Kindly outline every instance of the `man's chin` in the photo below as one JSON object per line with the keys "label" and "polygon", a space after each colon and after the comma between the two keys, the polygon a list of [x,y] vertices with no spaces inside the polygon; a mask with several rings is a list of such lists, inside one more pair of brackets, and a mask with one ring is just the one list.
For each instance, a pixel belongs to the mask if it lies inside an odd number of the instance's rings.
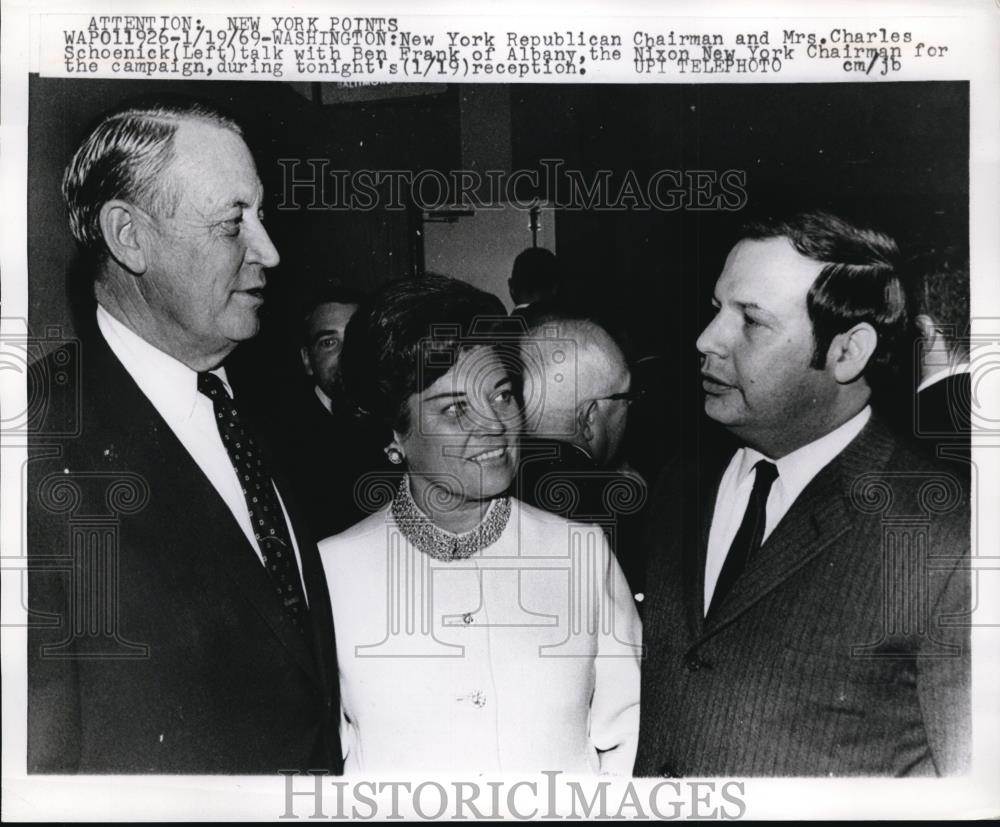
{"label": "man's chin", "polygon": [[742,411],[737,410],[729,398],[730,394],[716,395],[710,394],[705,396],[704,411],[707,417],[720,424],[727,427],[738,426],[742,420]]}
{"label": "man's chin", "polygon": [[254,310],[246,313],[241,313],[238,317],[233,319],[229,327],[227,338],[235,344],[246,341],[255,337],[258,333],[260,329],[260,322],[257,311]]}

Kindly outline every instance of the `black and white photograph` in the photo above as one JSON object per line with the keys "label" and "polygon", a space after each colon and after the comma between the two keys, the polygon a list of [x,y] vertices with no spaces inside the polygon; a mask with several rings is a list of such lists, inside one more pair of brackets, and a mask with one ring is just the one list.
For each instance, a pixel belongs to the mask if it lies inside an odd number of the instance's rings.
{"label": "black and white photograph", "polygon": [[997,767],[995,481],[996,258],[997,99],[975,67],[953,62],[974,14],[935,30],[931,16],[792,19],[760,19],[741,28],[640,10],[626,22],[581,16],[558,28],[493,8],[489,25],[468,16],[429,40],[418,13],[299,17],[159,16],[35,15],[41,58],[16,64],[18,113],[3,170],[11,216],[3,246],[4,785],[6,818],[357,819],[892,817],[990,817],[1000,806],[986,781]]}

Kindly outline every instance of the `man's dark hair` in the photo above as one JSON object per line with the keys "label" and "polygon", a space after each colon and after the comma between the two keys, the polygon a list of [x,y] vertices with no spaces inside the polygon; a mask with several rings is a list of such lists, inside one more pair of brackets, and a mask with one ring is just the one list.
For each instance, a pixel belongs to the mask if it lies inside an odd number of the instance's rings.
{"label": "man's dark hair", "polygon": [[103,116],[80,145],[64,172],[62,189],[72,235],[92,264],[102,261],[108,252],[100,228],[100,212],[103,205],[114,198],[128,201],[154,214],[168,216],[174,214],[180,194],[165,175],[174,154],[173,138],[180,124],[187,120],[203,121],[242,136],[242,131],[235,121],[210,104],[198,100],[174,96],[163,96],[127,103]]}
{"label": "man's dark hair", "polygon": [[812,367],[823,368],[829,348],[835,336],[862,322],[870,324],[877,333],[877,346],[864,373],[873,389],[894,373],[900,363],[900,348],[905,340],[908,322],[905,291],[898,271],[899,251],[894,240],[882,232],[858,226],[826,211],[809,211],[786,218],[754,222],[746,227],[740,238],[755,240],[785,237],[800,254],[824,265],[807,293],[807,311],[812,324],[814,344]]}
{"label": "man's dark hair", "polygon": [[366,294],[362,290],[350,287],[337,285],[325,285],[310,291],[302,302],[300,315],[301,321],[301,332],[304,339],[309,336],[309,325],[312,314],[320,306],[333,303],[362,306],[366,299]]}
{"label": "man's dark hair", "polygon": [[918,315],[924,314],[930,317],[938,327],[942,328],[949,348],[962,357],[968,357],[968,342],[966,336],[970,321],[970,276],[968,252],[963,247],[947,246],[921,250],[907,260],[903,267],[903,273],[908,295],[910,316],[914,321]]}
{"label": "man's dark hair", "polygon": [[373,295],[371,299],[355,313],[348,325],[341,360],[341,373],[345,390],[362,411],[399,433],[407,433],[410,428],[408,401],[412,395],[421,392],[451,369],[462,351],[478,346],[496,344],[496,324],[507,321],[506,309],[498,297],[460,281],[442,276],[430,275],[424,277],[390,282]]}
{"label": "man's dark hair", "polygon": [[559,287],[559,269],[557,257],[548,249],[536,247],[526,249],[517,255],[514,261],[509,286],[512,298],[516,304],[524,304],[554,297]]}

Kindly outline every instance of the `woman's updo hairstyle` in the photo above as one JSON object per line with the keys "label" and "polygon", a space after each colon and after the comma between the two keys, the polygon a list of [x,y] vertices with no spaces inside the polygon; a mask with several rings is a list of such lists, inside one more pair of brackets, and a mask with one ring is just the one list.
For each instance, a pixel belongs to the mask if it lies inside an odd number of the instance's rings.
{"label": "woman's updo hairstyle", "polygon": [[496,343],[495,329],[508,315],[499,298],[459,280],[437,275],[423,277],[393,281],[381,288],[352,317],[347,327],[341,361],[341,374],[345,390],[363,414],[369,415],[387,428],[402,434],[408,433],[410,428],[408,401],[412,395],[421,392],[450,370],[463,350]]}

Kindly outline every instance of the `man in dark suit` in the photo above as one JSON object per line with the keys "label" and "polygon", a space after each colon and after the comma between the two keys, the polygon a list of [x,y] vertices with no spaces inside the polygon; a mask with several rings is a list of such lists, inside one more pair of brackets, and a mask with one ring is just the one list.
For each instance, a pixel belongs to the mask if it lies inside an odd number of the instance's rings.
{"label": "man in dark suit", "polygon": [[641,514],[647,500],[647,485],[640,475],[628,466],[622,453],[630,404],[639,396],[632,388],[630,371],[623,352],[604,328],[589,319],[549,313],[535,321],[520,339],[526,433],[521,442],[520,461],[516,480],[517,496],[525,502],[572,520],[602,525],[634,592],[640,591],[642,569],[637,540]]}
{"label": "man in dark suit", "polygon": [[535,318],[534,305],[551,303],[559,293],[560,279],[558,260],[550,250],[539,247],[532,247],[524,250],[515,257],[508,286],[514,305],[511,315],[531,320]]}
{"label": "man in dark suit", "polygon": [[[239,343],[257,334],[265,275],[279,257],[261,221],[262,191],[252,157],[235,122],[196,101],[157,100],[125,107],[105,117],[85,139],[67,168],[62,185],[73,233],[95,274],[96,324],[82,336],[78,350],[58,351],[33,367],[30,394],[45,403],[32,440],[28,477],[29,625],[28,770],[37,773],[273,773],[282,768],[340,770],[339,709],[332,615],[318,554],[294,507],[230,388],[222,361]],[[75,382],[52,381],[56,375],[76,377]]]}
{"label": "man in dark suit", "polygon": [[351,401],[346,399],[340,379],[339,361],[348,323],[363,300],[361,291],[330,285],[310,295],[303,316],[301,359],[308,383],[296,397],[286,402],[275,439],[279,445],[282,463],[305,515],[312,537],[317,541],[344,530],[371,512],[376,507],[367,495],[366,474],[383,478],[391,472],[383,451],[383,442],[357,414]]}
{"label": "man in dark suit", "polygon": [[894,265],[896,247],[888,237],[821,212],[751,227],[730,253],[714,291],[715,316],[699,337],[706,414],[738,439],[742,447],[721,467],[709,464],[704,440],[692,437],[688,459],[666,469],[651,503],[644,631],[643,704],[636,774],[790,776],[952,774],[967,768],[969,741],[968,494],[960,477],[912,452],[873,414],[868,401],[905,330],[905,301]]}

